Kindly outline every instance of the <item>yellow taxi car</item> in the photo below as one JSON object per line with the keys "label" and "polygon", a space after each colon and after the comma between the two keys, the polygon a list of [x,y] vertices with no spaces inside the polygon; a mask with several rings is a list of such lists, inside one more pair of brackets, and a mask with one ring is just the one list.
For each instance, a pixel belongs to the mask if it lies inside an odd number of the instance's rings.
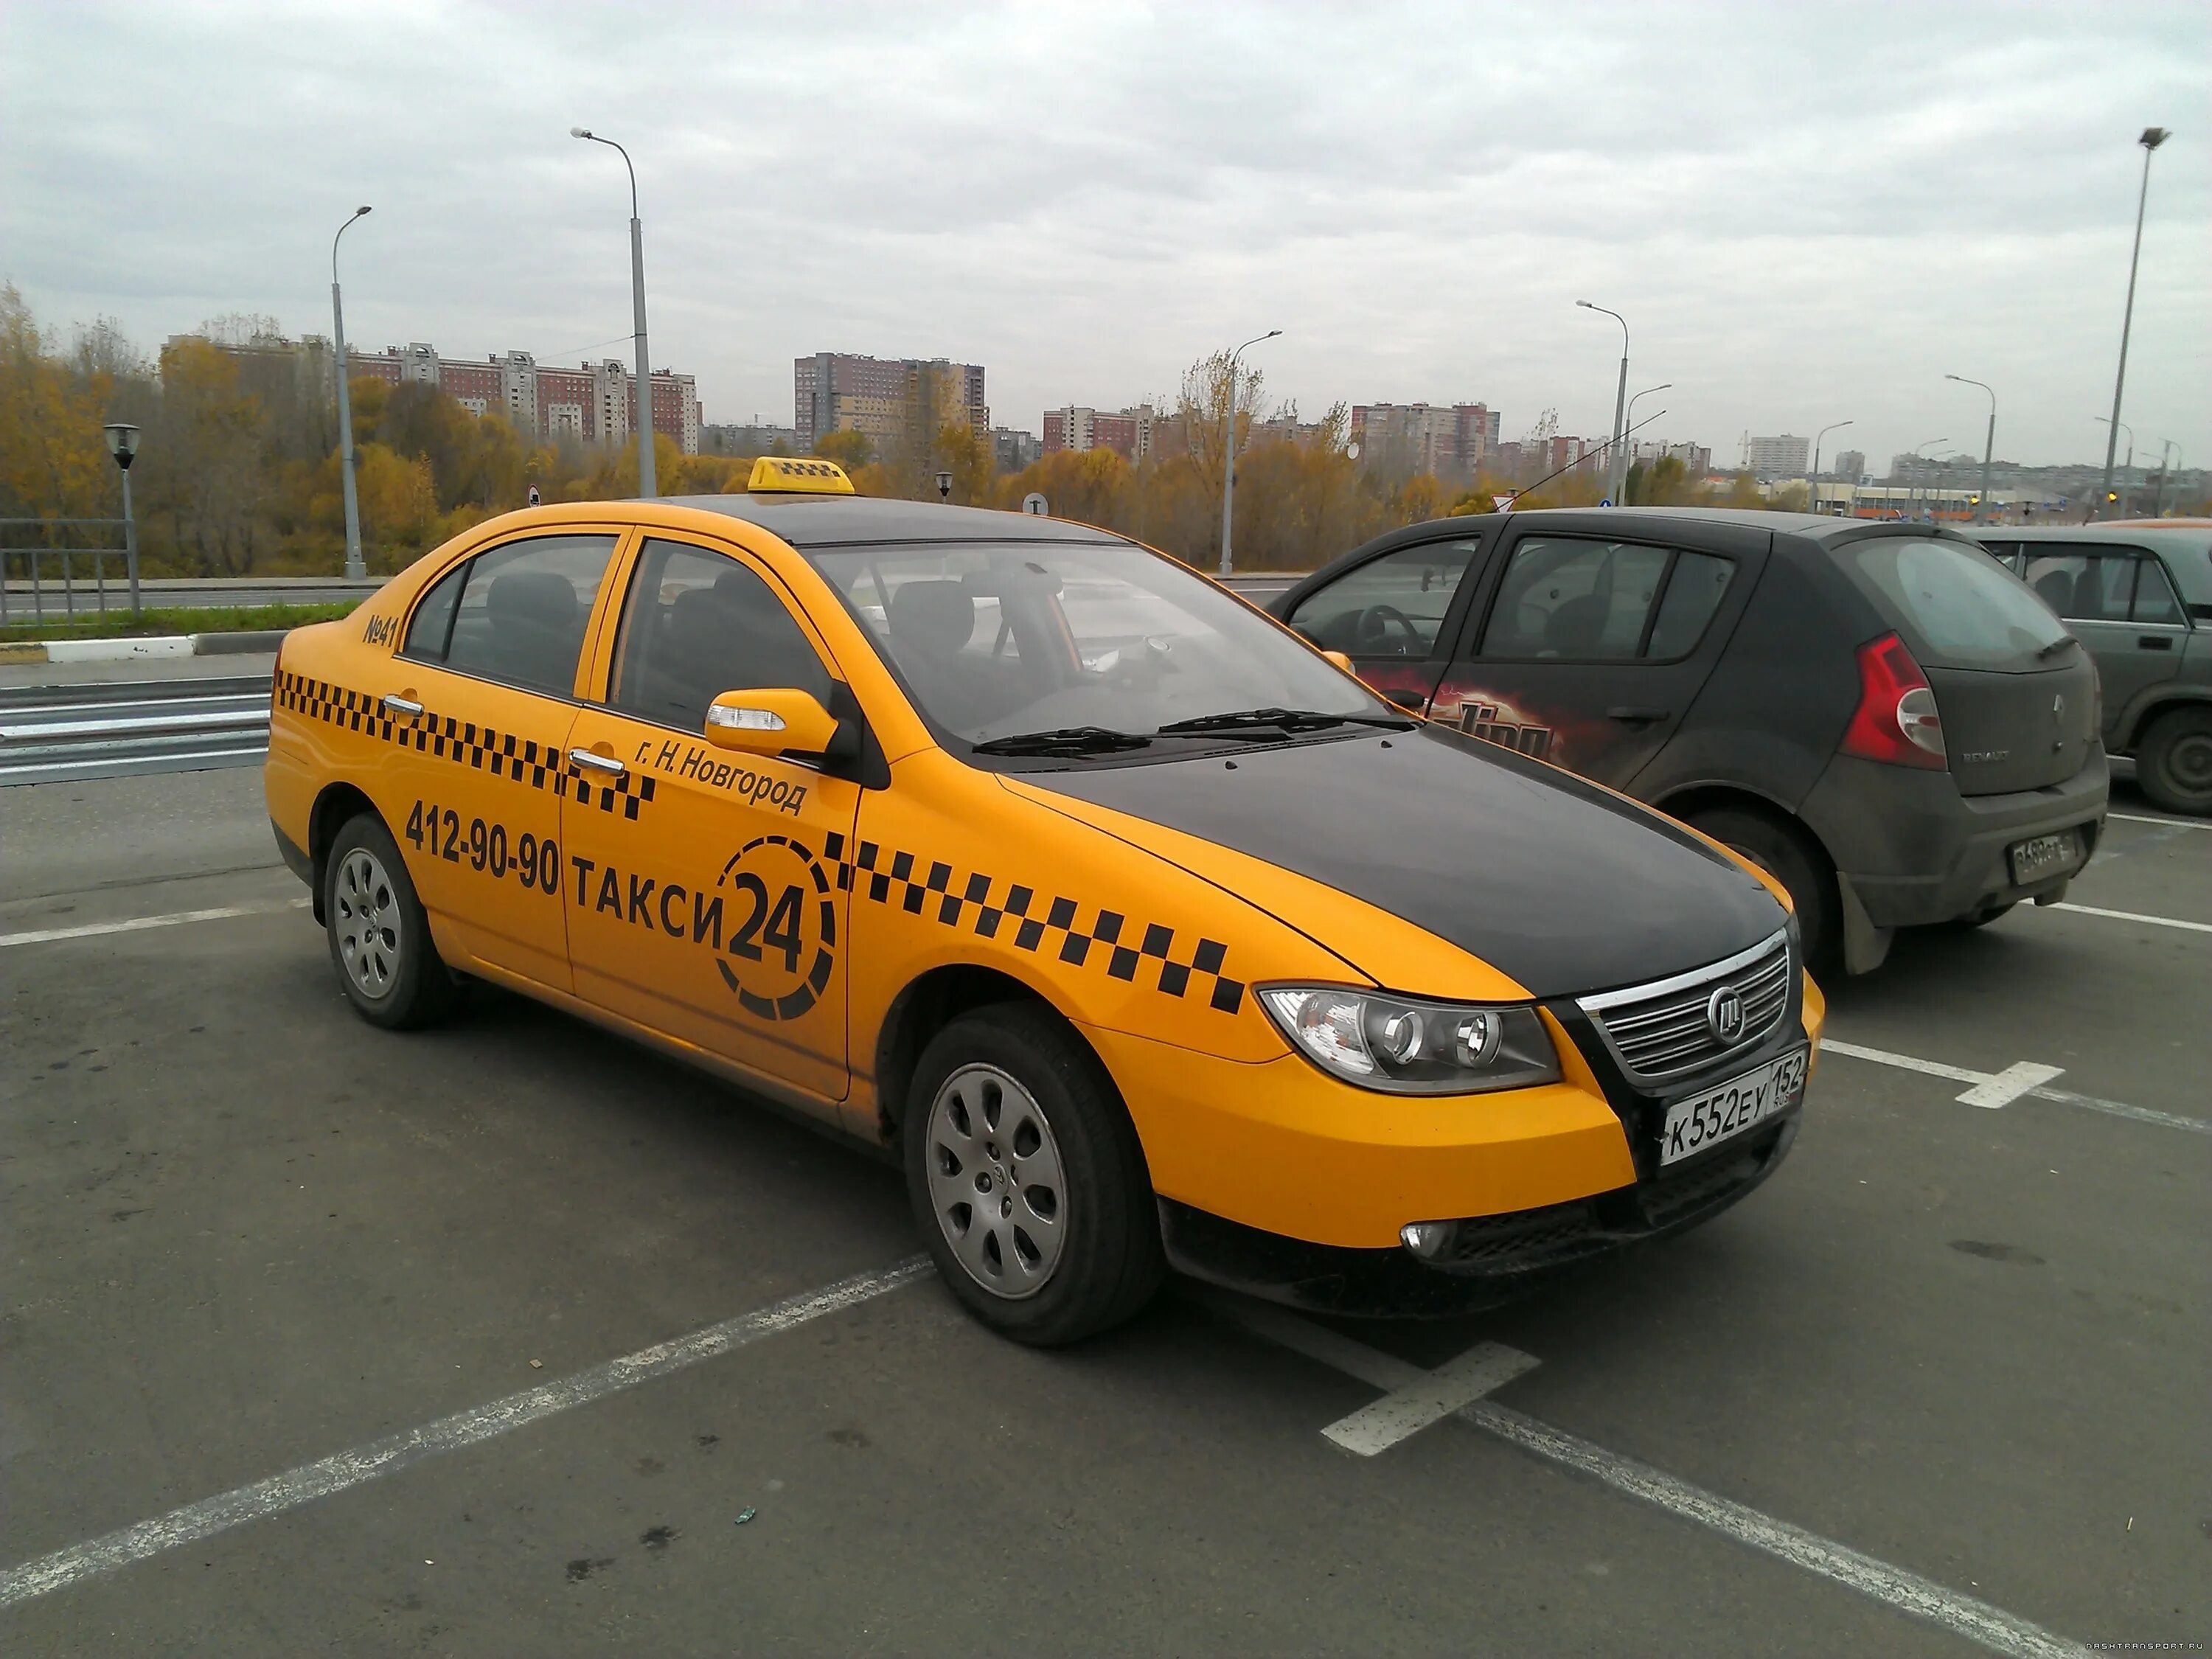
{"label": "yellow taxi car", "polygon": [[265,791],[277,842],[313,896],[343,991],[369,1021],[409,1027],[445,1012],[464,976],[501,984],[669,1049],[902,1160],[917,1221],[950,1288],[991,1327],[1037,1344],[1073,1340],[1129,1316],[1170,1267],[1308,1306],[1388,1314],[1475,1306],[1555,1267],[1705,1220],[1765,1178],[1790,1146],[1823,1013],[1779,890],[1709,842],[1626,799],[1493,744],[1408,717],[1268,617],[1170,558],[1082,524],[855,495],[831,463],[763,460],[746,494],[534,508],[488,522],[422,559],[351,617],[290,634],[276,671]]}

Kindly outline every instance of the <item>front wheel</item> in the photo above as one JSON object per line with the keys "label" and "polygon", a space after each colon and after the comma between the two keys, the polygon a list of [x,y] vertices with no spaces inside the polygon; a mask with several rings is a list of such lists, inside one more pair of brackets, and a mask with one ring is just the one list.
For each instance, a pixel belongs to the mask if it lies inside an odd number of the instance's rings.
{"label": "front wheel", "polygon": [[2188,708],[2168,711],[2154,722],[2137,747],[2137,781],[2145,793],[2156,805],[2172,812],[2194,815],[2212,814],[2212,708]]}
{"label": "front wheel", "polygon": [[1038,1346],[1073,1342],[1127,1320],[1149,1302],[1165,1272],[1155,1203],[1138,1137],[1117,1092],[1094,1054],[1057,1018],[1038,1007],[1009,1003],[966,1014],[944,1028],[923,1051],[910,1088],[902,1139],[909,1196],[927,1247],[948,1288],[976,1317],[1005,1336]]}
{"label": "front wheel", "polygon": [[380,819],[363,812],[347,822],[332,840],[325,863],[325,917],[331,957],[348,1000],[365,1019],[390,1030],[428,1024],[448,1012],[458,993],[453,975],[437,953],[423,910],[396,844]]}

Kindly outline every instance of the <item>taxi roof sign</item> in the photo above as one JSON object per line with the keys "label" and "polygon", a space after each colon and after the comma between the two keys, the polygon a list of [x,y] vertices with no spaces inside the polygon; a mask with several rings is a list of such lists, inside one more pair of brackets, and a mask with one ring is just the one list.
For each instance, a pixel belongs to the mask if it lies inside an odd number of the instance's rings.
{"label": "taxi roof sign", "polygon": [[796,458],[763,456],[756,459],[747,486],[748,493],[799,493],[853,495],[856,493],[848,475],[836,463],[818,458]]}

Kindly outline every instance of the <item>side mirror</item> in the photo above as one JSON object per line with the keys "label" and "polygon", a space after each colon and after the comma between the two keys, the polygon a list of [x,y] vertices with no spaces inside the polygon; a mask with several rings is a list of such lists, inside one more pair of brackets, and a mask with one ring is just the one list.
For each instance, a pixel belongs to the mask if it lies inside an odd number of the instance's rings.
{"label": "side mirror", "polygon": [[707,712],[703,732],[708,742],[716,748],[765,757],[778,757],[788,753],[815,755],[830,750],[839,737],[839,723],[811,693],[798,689],[777,688],[725,692],[715,698]]}
{"label": "side mirror", "polygon": [[1348,654],[1339,650],[1327,649],[1322,652],[1322,655],[1340,669],[1348,674],[1357,674],[1352,661]]}

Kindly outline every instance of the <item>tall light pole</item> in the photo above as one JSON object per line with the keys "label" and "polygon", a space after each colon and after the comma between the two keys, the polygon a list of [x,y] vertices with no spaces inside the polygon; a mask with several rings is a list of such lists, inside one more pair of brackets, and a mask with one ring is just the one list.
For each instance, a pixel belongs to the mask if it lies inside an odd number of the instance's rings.
{"label": "tall light pole", "polygon": [[131,611],[135,617],[143,613],[136,531],[129,473],[139,447],[140,428],[128,422],[108,422],[104,428],[107,447],[120,472],[125,529],[126,568]]}
{"label": "tall light pole", "polygon": [[1620,483],[1625,477],[1625,471],[1620,465],[1623,434],[1626,429],[1626,386],[1628,368],[1629,329],[1625,319],[1620,313],[1583,300],[1575,302],[1578,307],[1589,309],[1613,318],[1621,325],[1623,331],[1623,353],[1620,362],[1617,391],[1613,435],[1609,451],[1608,495],[1615,501],[1620,501]]}
{"label": "tall light pole", "polygon": [[1237,380],[1240,354],[1250,346],[1279,336],[1283,331],[1277,328],[1243,343],[1232,352],[1228,367],[1224,453],[1224,472],[1222,519],[1222,542],[1218,573],[1224,579],[1232,573],[1231,542],[1233,517],[1233,494],[1236,454]]}
{"label": "tall light pole", "polygon": [[2146,127],[2137,141],[2145,152],[2127,292],[2119,358],[2103,481],[2098,508],[2101,514],[2111,495],[2115,450],[2117,443],[2126,362],[2149,173],[2152,153],[2171,136],[2167,129]]}
{"label": "tall light pole", "polygon": [[[1912,477],[1913,489],[1917,489],[1920,478],[1920,462],[1926,458],[1922,453],[1935,447],[1950,441],[1946,436],[1936,440],[1927,441],[1916,447],[1912,453],[1915,462]],[[1913,507],[1914,502],[1912,494],[1908,495],[1908,507]]]}
{"label": "tall light pole", "polygon": [[348,579],[359,580],[367,575],[362,547],[350,420],[348,361],[337,265],[338,244],[347,228],[373,210],[368,204],[358,207],[334,235],[331,260],[336,374],[343,495],[346,539],[343,571]]}
{"label": "tall light pole", "polygon": [[2151,516],[2154,518],[2162,516],[2164,492],[2168,480],[2172,472],[2178,470],[2177,461],[2182,452],[2182,447],[2170,440],[2160,439],[2161,457],[2159,479]]}
{"label": "tall light pole", "polygon": [[1817,489],[1822,441],[1828,432],[1843,428],[1855,422],[1847,419],[1819,428],[1814,441],[1812,462],[1808,478],[1808,509],[1816,514],[1819,510]]}
{"label": "tall light pole", "polygon": [[603,137],[580,125],[571,128],[571,137],[613,147],[623,155],[629,178],[633,210],[630,224],[635,346],[636,366],[640,489],[641,499],[653,499],[657,495],[651,390],[642,254],[641,230],[634,167],[625,149],[615,141]]}
{"label": "tall light pole", "polygon": [[[2120,494],[2118,504],[2120,516],[2124,516],[2131,497],[2130,476],[2133,471],[2133,434],[2130,423],[2099,416],[2092,418],[2112,428],[2114,433],[2124,429],[2127,434],[2127,447],[2124,463],[2121,470]],[[2111,516],[2112,467],[2109,453],[2103,491],[2094,508],[2099,516]],[[2108,451],[2117,441],[2116,436],[2108,441]]]}
{"label": "tall light pole", "polygon": [[1993,389],[1984,383],[1954,374],[1947,374],[1945,378],[1948,380],[1976,386],[1984,391],[1990,399],[1990,412],[1985,441],[1985,448],[1980,489],[1981,504],[1980,519],[1983,523],[1990,522],[1990,473],[1996,403]]}
{"label": "tall light pole", "polygon": [[[1623,423],[1621,443],[1626,444],[1626,434],[1634,428],[1633,411],[1636,403],[1644,396],[1671,388],[1672,383],[1663,383],[1638,392],[1628,399]],[[1619,505],[1627,506],[1626,473],[1621,494],[1613,498]]]}

